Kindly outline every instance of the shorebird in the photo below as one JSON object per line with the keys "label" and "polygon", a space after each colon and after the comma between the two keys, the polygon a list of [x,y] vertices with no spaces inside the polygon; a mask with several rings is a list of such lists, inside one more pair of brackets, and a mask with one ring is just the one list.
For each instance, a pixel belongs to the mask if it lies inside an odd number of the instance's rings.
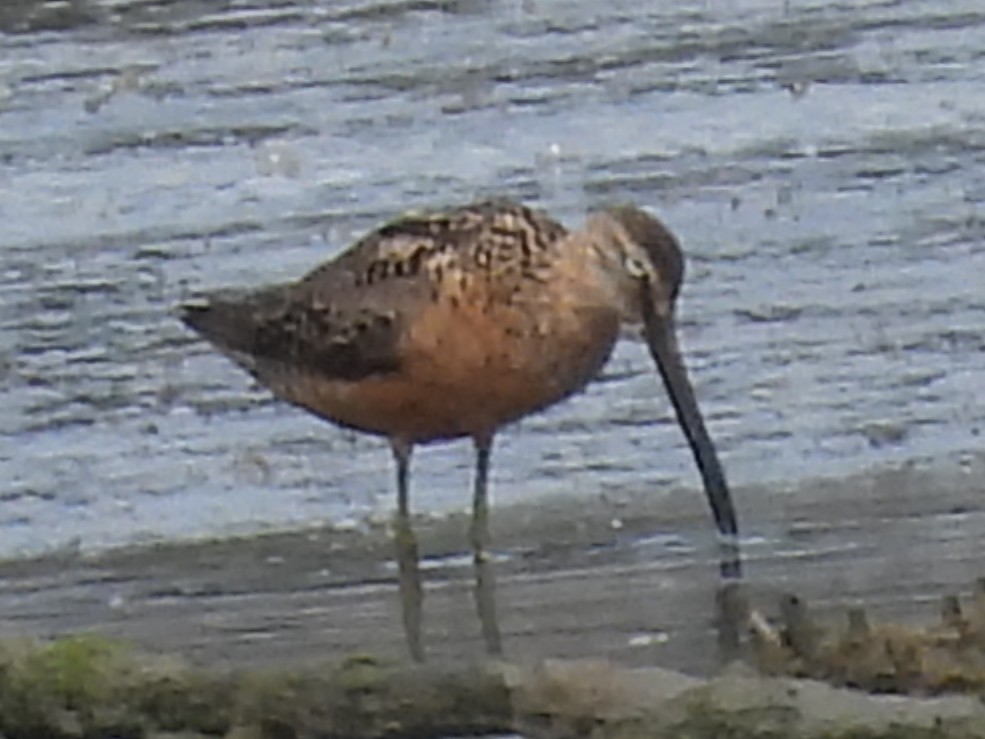
{"label": "shorebird", "polygon": [[405,635],[412,657],[422,660],[421,625],[422,594],[416,540],[410,523],[409,465],[414,445],[468,437],[474,441],[476,460],[470,535],[476,578],[476,601],[487,651],[502,652],[493,602],[493,579],[486,551],[489,543],[487,486],[493,437],[501,427],[556,403],[584,388],[605,364],[625,323],[639,323],[699,468],[723,548],[722,575],[740,577],[736,517],[724,473],[704,423],[678,347],[673,317],[685,267],[678,241],[659,220],[635,206],[608,207],[590,215],[583,229],[570,231],[544,213],[507,200],[493,200],[403,217],[384,225],[297,281],[245,291],[218,291],[181,307],[181,319],[281,398],[338,425],[388,438],[395,458],[398,495],[395,534]]}

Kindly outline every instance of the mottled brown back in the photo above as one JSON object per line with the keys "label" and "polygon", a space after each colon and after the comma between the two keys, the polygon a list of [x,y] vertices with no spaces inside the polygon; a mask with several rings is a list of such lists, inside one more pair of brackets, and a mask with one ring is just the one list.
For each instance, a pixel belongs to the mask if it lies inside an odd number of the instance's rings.
{"label": "mottled brown back", "polygon": [[203,304],[184,305],[182,319],[260,378],[281,366],[293,372],[309,371],[329,379],[352,380],[397,371],[400,367],[399,339],[409,314],[420,311],[421,306],[466,287],[459,283],[449,292],[449,281],[479,280],[485,283],[479,293],[502,303],[526,281],[538,279],[547,261],[546,250],[566,235],[564,227],[547,216],[510,201],[496,199],[442,211],[404,216],[370,233],[335,258],[323,264],[298,281],[247,293],[215,293]]}

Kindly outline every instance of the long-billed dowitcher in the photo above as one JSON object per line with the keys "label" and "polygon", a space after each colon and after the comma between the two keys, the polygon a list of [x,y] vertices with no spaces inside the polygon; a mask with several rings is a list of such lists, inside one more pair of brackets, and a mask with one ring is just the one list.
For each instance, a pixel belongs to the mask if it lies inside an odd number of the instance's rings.
{"label": "long-billed dowitcher", "polygon": [[694,455],[725,551],[723,574],[738,577],[737,522],[723,470],[702,419],[678,347],[674,325],[675,305],[685,266],[678,242],[660,221],[634,206],[611,207],[592,214],[582,230],[570,232],[545,214],[503,199],[401,218],[366,235],[347,250],[295,282],[248,291],[214,293],[182,308],[182,319],[280,397],[338,425],[388,437],[396,460],[398,500],[396,536],[404,626],[412,656],[421,659],[420,618],[422,600],[416,541],[410,525],[408,494],[410,456],[414,445],[469,436],[477,449],[471,536],[476,573],[476,599],[487,649],[496,654],[502,647],[494,613],[492,574],[487,563],[488,527],[487,482],[493,436],[503,426],[560,401],[584,387],[598,373],[612,351],[623,322],[639,322]]}

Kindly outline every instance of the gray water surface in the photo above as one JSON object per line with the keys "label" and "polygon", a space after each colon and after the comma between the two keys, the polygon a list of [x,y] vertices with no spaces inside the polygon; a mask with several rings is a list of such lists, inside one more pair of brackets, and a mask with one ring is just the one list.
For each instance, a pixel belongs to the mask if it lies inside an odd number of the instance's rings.
{"label": "gray water surface", "polygon": [[[673,3],[522,1],[292,2],[105,0],[44,3],[21,1],[0,12],[0,556],[288,528],[323,521],[346,526],[386,516],[393,506],[391,455],[381,441],[344,432],[280,403],[175,321],[172,306],[197,291],[229,284],[256,285],[299,276],[378,223],[410,208],[456,203],[494,194],[524,199],[576,227],[589,207],[630,200],[659,214],[681,238],[690,262],[681,308],[682,341],[707,420],[732,482],[766,497],[807,477],[842,476],[926,458],[963,458],[982,447],[985,399],[985,11],[978,0],[863,2],[724,0]],[[502,433],[493,461],[493,496],[498,505],[560,494],[598,496],[614,491],[699,487],[697,474],[644,347],[628,340],[586,394]],[[464,443],[423,450],[414,458],[414,506],[438,514],[468,505],[472,452]],[[765,524],[747,519],[748,536],[763,536]]]}

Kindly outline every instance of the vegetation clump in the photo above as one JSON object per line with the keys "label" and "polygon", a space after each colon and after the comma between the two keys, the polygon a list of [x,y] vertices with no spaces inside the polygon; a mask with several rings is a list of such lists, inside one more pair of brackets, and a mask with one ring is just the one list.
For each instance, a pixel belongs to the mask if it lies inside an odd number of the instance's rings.
{"label": "vegetation clump", "polygon": [[78,635],[47,642],[22,640],[0,643],[0,736],[4,739],[193,739],[197,737],[224,737],[228,739],[291,739],[303,737],[371,737],[432,736],[508,729],[510,723],[509,696],[498,672],[478,667],[408,667],[389,665],[367,656],[354,657],[338,665],[282,671],[209,671],[190,667],[176,660],[149,655],[98,635]]}
{"label": "vegetation clump", "polygon": [[964,606],[957,595],[943,597],[940,622],[927,627],[914,627],[891,623],[872,623],[862,607],[848,608],[845,624],[833,627],[819,624],[811,617],[806,603],[793,594],[781,596],[779,626],[773,626],[755,612],[750,612],[748,620],[755,664],[763,673],[819,679],[834,685],[852,687],[874,693],[891,693],[915,695],[939,695],[945,693],[972,693],[985,697],[985,578],[977,582],[971,599]]}

